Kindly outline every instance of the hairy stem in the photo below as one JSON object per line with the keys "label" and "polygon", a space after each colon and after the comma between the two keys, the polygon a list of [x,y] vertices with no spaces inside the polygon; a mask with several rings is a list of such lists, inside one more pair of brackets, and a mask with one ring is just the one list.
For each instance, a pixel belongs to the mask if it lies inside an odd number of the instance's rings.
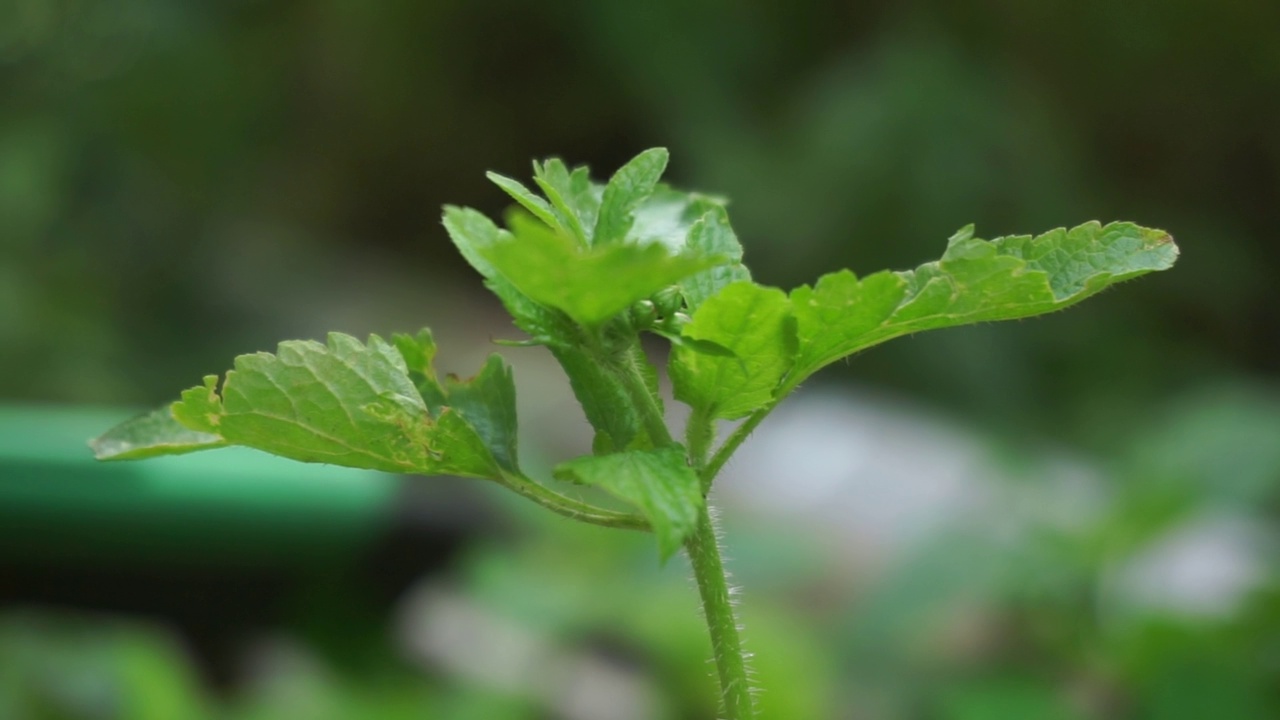
{"label": "hairy stem", "polygon": [[638,515],[619,512],[597,507],[561,494],[525,476],[512,473],[504,473],[502,484],[536,503],[561,515],[588,523],[608,527],[641,530],[651,530],[650,523]]}
{"label": "hairy stem", "polygon": [[[745,655],[742,648],[714,525],[709,509],[705,504],[700,508],[697,526],[685,543],[701,598],[720,683],[725,720],[751,720],[755,715],[751,687],[748,680]],[[641,369],[633,365],[622,370],[619,374],[637,408],[644,415],[646,428],[655,444],[669,444],[673,441],[660,409],[645,383]],[[714,433],[712,419],[695,414],[690,420],[688,452],[694,466],[701,473]]]}
{"label": "hairy stem", "polygon": [[726,720],[749,720],[755,716],[752,692],[746,668],[746,657],[743,652],[726,577],[716,535],[715,527],[708,508],[701,509],[696,531],[686,542],[685,547],[690,559],[698,587],[711,640],[721,689],[723,709]]}

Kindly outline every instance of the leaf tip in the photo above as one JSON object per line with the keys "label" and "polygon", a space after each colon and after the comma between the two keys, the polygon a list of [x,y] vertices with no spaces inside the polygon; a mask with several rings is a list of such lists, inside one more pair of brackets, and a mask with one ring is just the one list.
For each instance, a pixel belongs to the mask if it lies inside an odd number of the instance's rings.
{"label": "leaf tip", "polygon": [[969,240],[973,238],[975,234],[975,225],[970,223],[957,230],[948,240],[948,248],[958,244]]}

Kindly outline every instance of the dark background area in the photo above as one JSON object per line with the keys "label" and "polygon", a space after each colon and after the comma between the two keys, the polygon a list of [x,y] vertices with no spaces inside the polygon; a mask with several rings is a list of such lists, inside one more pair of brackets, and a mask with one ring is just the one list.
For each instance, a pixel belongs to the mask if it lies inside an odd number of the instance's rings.
{"label": "dark background area", "polygon": [[[927,550],[889,566],[922,581],[901,591],[936,598],[945,616],[981,595],[970,645],[921,658],[912,643],[951,648],[937,624],[867,640],[856,619],[876,608],[876,580],[826,602],[790,588],[744,537],[742,577],[763,583],[761,646],[797,649],[813,669],[803,681],[761,668],[766,680],[794,683],[795,706],[781,689],[775,717],[935,718],[1262,718],[1280,715],[1280,609],[1275,524],[1280,502],[1280,311],[1272,277],[1280,265],[1280,5],[1266,0],[1183,2],[743,3],[724,0],[613,2],[247,0],[211,2],[9,0],[0,5],[0,401],[12,407],[155,407],[244,352],[271,349],[280,338],[407,331],[430,324],[463,374],[495,338],[515,335],[439,226],[440,205],[461,203],[498,216],[510,201],[483,178],[485,169],[526,178],[530,159],[555,155],[594,167],[598,180],[646,146],[671,148],[670,183],[725,195],[757,280],[789,288],[833,269],[904,269],[938,257],[952,231],[972,221],[984,238],[1117,218],[1170,230],[1183,250],[1176,270],[1129,284],[1057,317],[914,336],[827,371],[814,393],[871,392],[963,428],[1034,492],[1043,456],[1065,452],[1097,470],[1107,501],[1083,526],[1035,527],[997,583],[938,571],[974,561]],[[1237,603],[1210,615],[1145,609],[1111,620],[1097,600],[1129,560],[1206,517],[1249,526],[1240,544],[1257,572]],[[569,630],[543,612],[511,613],[531,626],[641,666],[667,699],[655,717],[705,717],[700,652],[643,636],[641,596],[672,594],[671,636],[691,618],[694,599],[670,568],[657,579],[643,545],[617,541],[643,570],[608,580],[616,605],[594,628],[635,627],[619,638]],[[507,610],[502,588],[570,579],[590,568],[565,547],[580,535],[529,516],[521,541],[495,541],[482,525],[453,582]],[[398,669],[407,707],[435,702],[439,717],[580,717],[497,683],[462,692],[445,678],[417,694],[418,675]],[[378,717],[369,679],[318,682],[309,671],[291,674],[329,689],[309,695],[333,717]],[[67,639],[19,617],[7,629],[18,667]],[[541,361],[515,354],[516,373],[543,379]],[[731,538],[758,532],[749,519],[731,528]],[[590,601],[566,592],[564,615]],[[548,456],[558,452],[555,438],[533,439]],[[138,647],[166,647],[142,629]]]}

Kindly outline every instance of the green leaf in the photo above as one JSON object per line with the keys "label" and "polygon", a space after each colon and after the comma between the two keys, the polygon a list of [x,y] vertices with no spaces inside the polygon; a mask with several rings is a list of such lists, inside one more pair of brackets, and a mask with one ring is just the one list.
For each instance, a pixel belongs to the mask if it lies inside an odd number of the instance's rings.
{"label": "green leaf", "polygon": [[727,286],[702,304],[683,330],[683,336],[699,341],[713,343],[731,351],[732,356],[700,352],[696,344],[683,344],[673,348],[670,372],[676,397],[711,418],[732,419],[743,417],[773,401],[775,388],[790,368],[796,352],[796,329],[786,294],[775,288],[768,288],[749,282],[738,282]]}
{"label": "green leaf", "polygon": [[798,328],[799,354],[787,384],[792,387],[826,364],[894,337],[920,331],[972,323],[1028,317],[1068,307],[1116,283],[1154,271],[1167,269],[1175,263],[1179,251],[1168,233],[1123,222],[1103,226],[1093,221],[1069,230],[1057,229],[1039,236],[1009,236],[990,241],[974,238],[971,225],[952,237],[943,258],[912,271],[874,274],[860,280],[847,270],[823,276],[814,287],[803,286],[790,293]]}
{"label": "green leaf", "polygon": [[751,274],[742,262],[743,249],[729,223],[727,212],[722,206],[716,206],[705,213],[688,231],[688,246],[696,256],[724,258],[720,263],[708,269],[690,276],[681,282],[681,290],[690,312],[695,312],[703,302],[731,283],[751,280]]}
{"label": "green leaf", "polygon": [[518,459],[516,401],[514,380],[510,369],[499,355],[491,355],[476,377],[464,381],[450,375],[441,382],[433,366],[437,346],[429,329],[423,329],[415,336],[400,334],[392,336],[393,344],[404,359],[409,374],[433,417],[448,411],[456,412],[476,431],[501,467],[507,471],[518,472]]}
{"label": "green leaf", "polygon": [[181,402],[173,404],[169,409],[172,416],[177,422],[193,430],[216,435],[219,431],[219,425],[222,412],[221,401],[217,393],[218,375],[208,375],[203,378],[203,385],[194,387],[182,392],[180,396]]}
{"label": "green leaf", "polygon": [[499,273],[485,257],[486,252],[496,245],[511,239],[510,233],[500,228],[490,219],[482,213],[474,209],[445,205],[442,221],[450,238],[463,256],[485,279],[495,278]]}
{"label": "green leaf", "polygon": [[585,166],[579,166],[570,173],[566,202],[570,208],[577,216],[582,226],[588,233],[588,242],[594,241],[590,235],[598,220],[598,216],[601,206],[604,187],[591,181],[589,168]]}
{"label": "green leaf", "polygon": [[492,172],[487,172],[486,177],[503,190],[529,212],[549,226],[565,232],[570,232],[569,228],[564,227],[557,216],[555,211],[547,201],[536,195],[517,180]]}
{"label": "green leaf", "polygon": [[466,381],[452,376],[446,377],[445,392],[449,408],[460,415],[484,441],[486,446],[500,466],[509,471],[518,471],[517,421],[514,383],[511,369],[498,354],[492,354],[477,375]]}
{"label": "green leaf", "polygon": [[[633,213],[634,221],[627,241],[639,244],[650,242],[660,242],[665,245],[674,253],[684,252],[692,249],[689,236],[694,224],[710,211],[723,208],[725,200],[701,194],[679,191],[660,183],[650,195],[637,206]],[[712,255],[724,260],[728,252],[715,251]]]}
{"label": "green leaf", "polygon": [[552,158],[544,162],[533,164],[535,181],[547,197],[559,222],[559,227],[564,228],[569,236],[575,239],[580,246],[589,246],[591,242],[590,229],[594,227],[594,220],[599,203],[593,199],[587,168],[583,167],[576,169],[571,175],[564,163],[559,158]]}
{"label": "green leaf", "polygon": [[165,455],[179,454],[226,446],[226,442],[216,435],[191,429],[178,422],[171,413],[169,407],[164,407],[121,423],[89,443],[98,460],[118,460],[141,459]]}
{"label": "green leaf", "polygon": [[633,224],[635,209],[653,193],[667,165],[669,157],[666,148],[652,148],[641,153],[617,170],[605,187],[593,234],[593,244],[604,245],[625,242]]}
{"label": "green leaf", "polygon": [[674,554],[693,531],[704,502],[698,477],[686,462],[683,447],[672,445],[657,449],[630,451],[600,456],[584,456],[559,465],[553,473],[560,479],[601,488],[636,507],[651,523],[658,540],[661,558],[665,559]]}
{"label": "green leaf", "polygon": [[[514,449],[514,442],[492,449],[485,440],[501,436],[487,429],[484,435],[471,425],[467,416],[480,417],[478,412],[443,406],[434,417],[409,375],[405,357],[399,350],[373,335],[367,345],[349,336],[333,332],[325,346],[311,341],[285,341],[275,354],[259,353],[237,357],[218,394],[215,378],[206,378],[205,385],[183,392],[183,399],[173,405],[173,417],[198,428],[214,430],[224,443],[251,447],[292,459],[404,473],[447,474],[489,478],[501,477],[501,461],[496,457]],[[488,389],[478,393],[496,404],[514,397]],[[509,375],[488,373],[485,386],[509,383]],[[423,345],[414,359],[429,360],[435,347]],[[513,405],[490,415],[514,414]]]}
{"label": "green leaf", "polygon": [[486,286],[499,297],[518,327],[542,344],[553,345],[574,345],[577,334],[568,318],[558,311],[540,305],[523,294],[485,258],[485,253],[497,245],[512,240],[512,235],[499,227],[483,214],[473,209],[446,205],[443,219],[443,223],[451,239],[465,258],[485,279]]}
{"label": "green leaf", "polygon": [[560,310],[584,327],[597,327],[638,301],[711,265],[711,260],[684,255],[673,255],[661,244],[634,245],[630,244],[598,246],[586,249],[580,248],[570,238],[516,215],[511,218],[514,239],[498,242],[483,249],[485,260],[524,295],[540,305]]}

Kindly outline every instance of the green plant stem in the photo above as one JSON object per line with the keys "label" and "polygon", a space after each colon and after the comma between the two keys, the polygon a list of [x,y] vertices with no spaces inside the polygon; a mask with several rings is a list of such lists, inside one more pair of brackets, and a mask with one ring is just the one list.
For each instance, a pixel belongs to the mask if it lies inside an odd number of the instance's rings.
{"label": "green plant stem", "polygon": [[635,365],[633,360],[623,365],[615,365],[615,374],[622,383],[636,408],[640,412],[646,430],[655,446],[672,445],[674,441],[666,424],[662,410],[646,382],[640,368]]}
{"label": "green plant stem", "polygon": [[738,448],[777,404],[776,400],[768,405],[755,411],[739,426],[735,430],[717,450],[707,464],[700,472],[704,493],[708,491],[717,475],[727,461]]}
{"label": "green plant stem", "polygon": [[723,708],[726,720],[749,720],[755,716],[752,692],[747,673],[746,662],[732,605],[729,588],[720,553],[714,524],[709,509],[704,506],[701,510],[696,530],[685,543],[699,590],[709,631],[721,689]]}
{"label": "green plant stem", "polygon": [[[717,668],[726,720],[750,720],[755,717],[752,693],[746,670],[746,657],[743,651],[713,521],[705,503],[699,510],[698,524],[685,543],[701,598]],[[617,375],[627,388],[643,418],[655,444],[669,444],[674,442],[667,428],[660,409],[645,383],[641,369],[634,366],[618,368]],[[696,465],[707,454],[713,434],[713,424],[709,418],[695,416],[690,418],[692,436],[689,441],[696,447],[690,452]]]}
{"label": "green plant stem", "polygon": [[[702,407],[695,407],[688,419],[685,436],[688,456],[695,470],[701,475],[707,463],[710,447],[714,437],[714,421]],[[709,489],[709,484],[704,481],[703,488],[704,495]]]}
{"label": "green plant stem", "polygon": [[504,473],[502,484],[530,500],[563,516],[600,526],[648,531],[652,528],[647,520],[637,515],[618,512],[597,507],[561,494],[525,476],[512,473]]}

